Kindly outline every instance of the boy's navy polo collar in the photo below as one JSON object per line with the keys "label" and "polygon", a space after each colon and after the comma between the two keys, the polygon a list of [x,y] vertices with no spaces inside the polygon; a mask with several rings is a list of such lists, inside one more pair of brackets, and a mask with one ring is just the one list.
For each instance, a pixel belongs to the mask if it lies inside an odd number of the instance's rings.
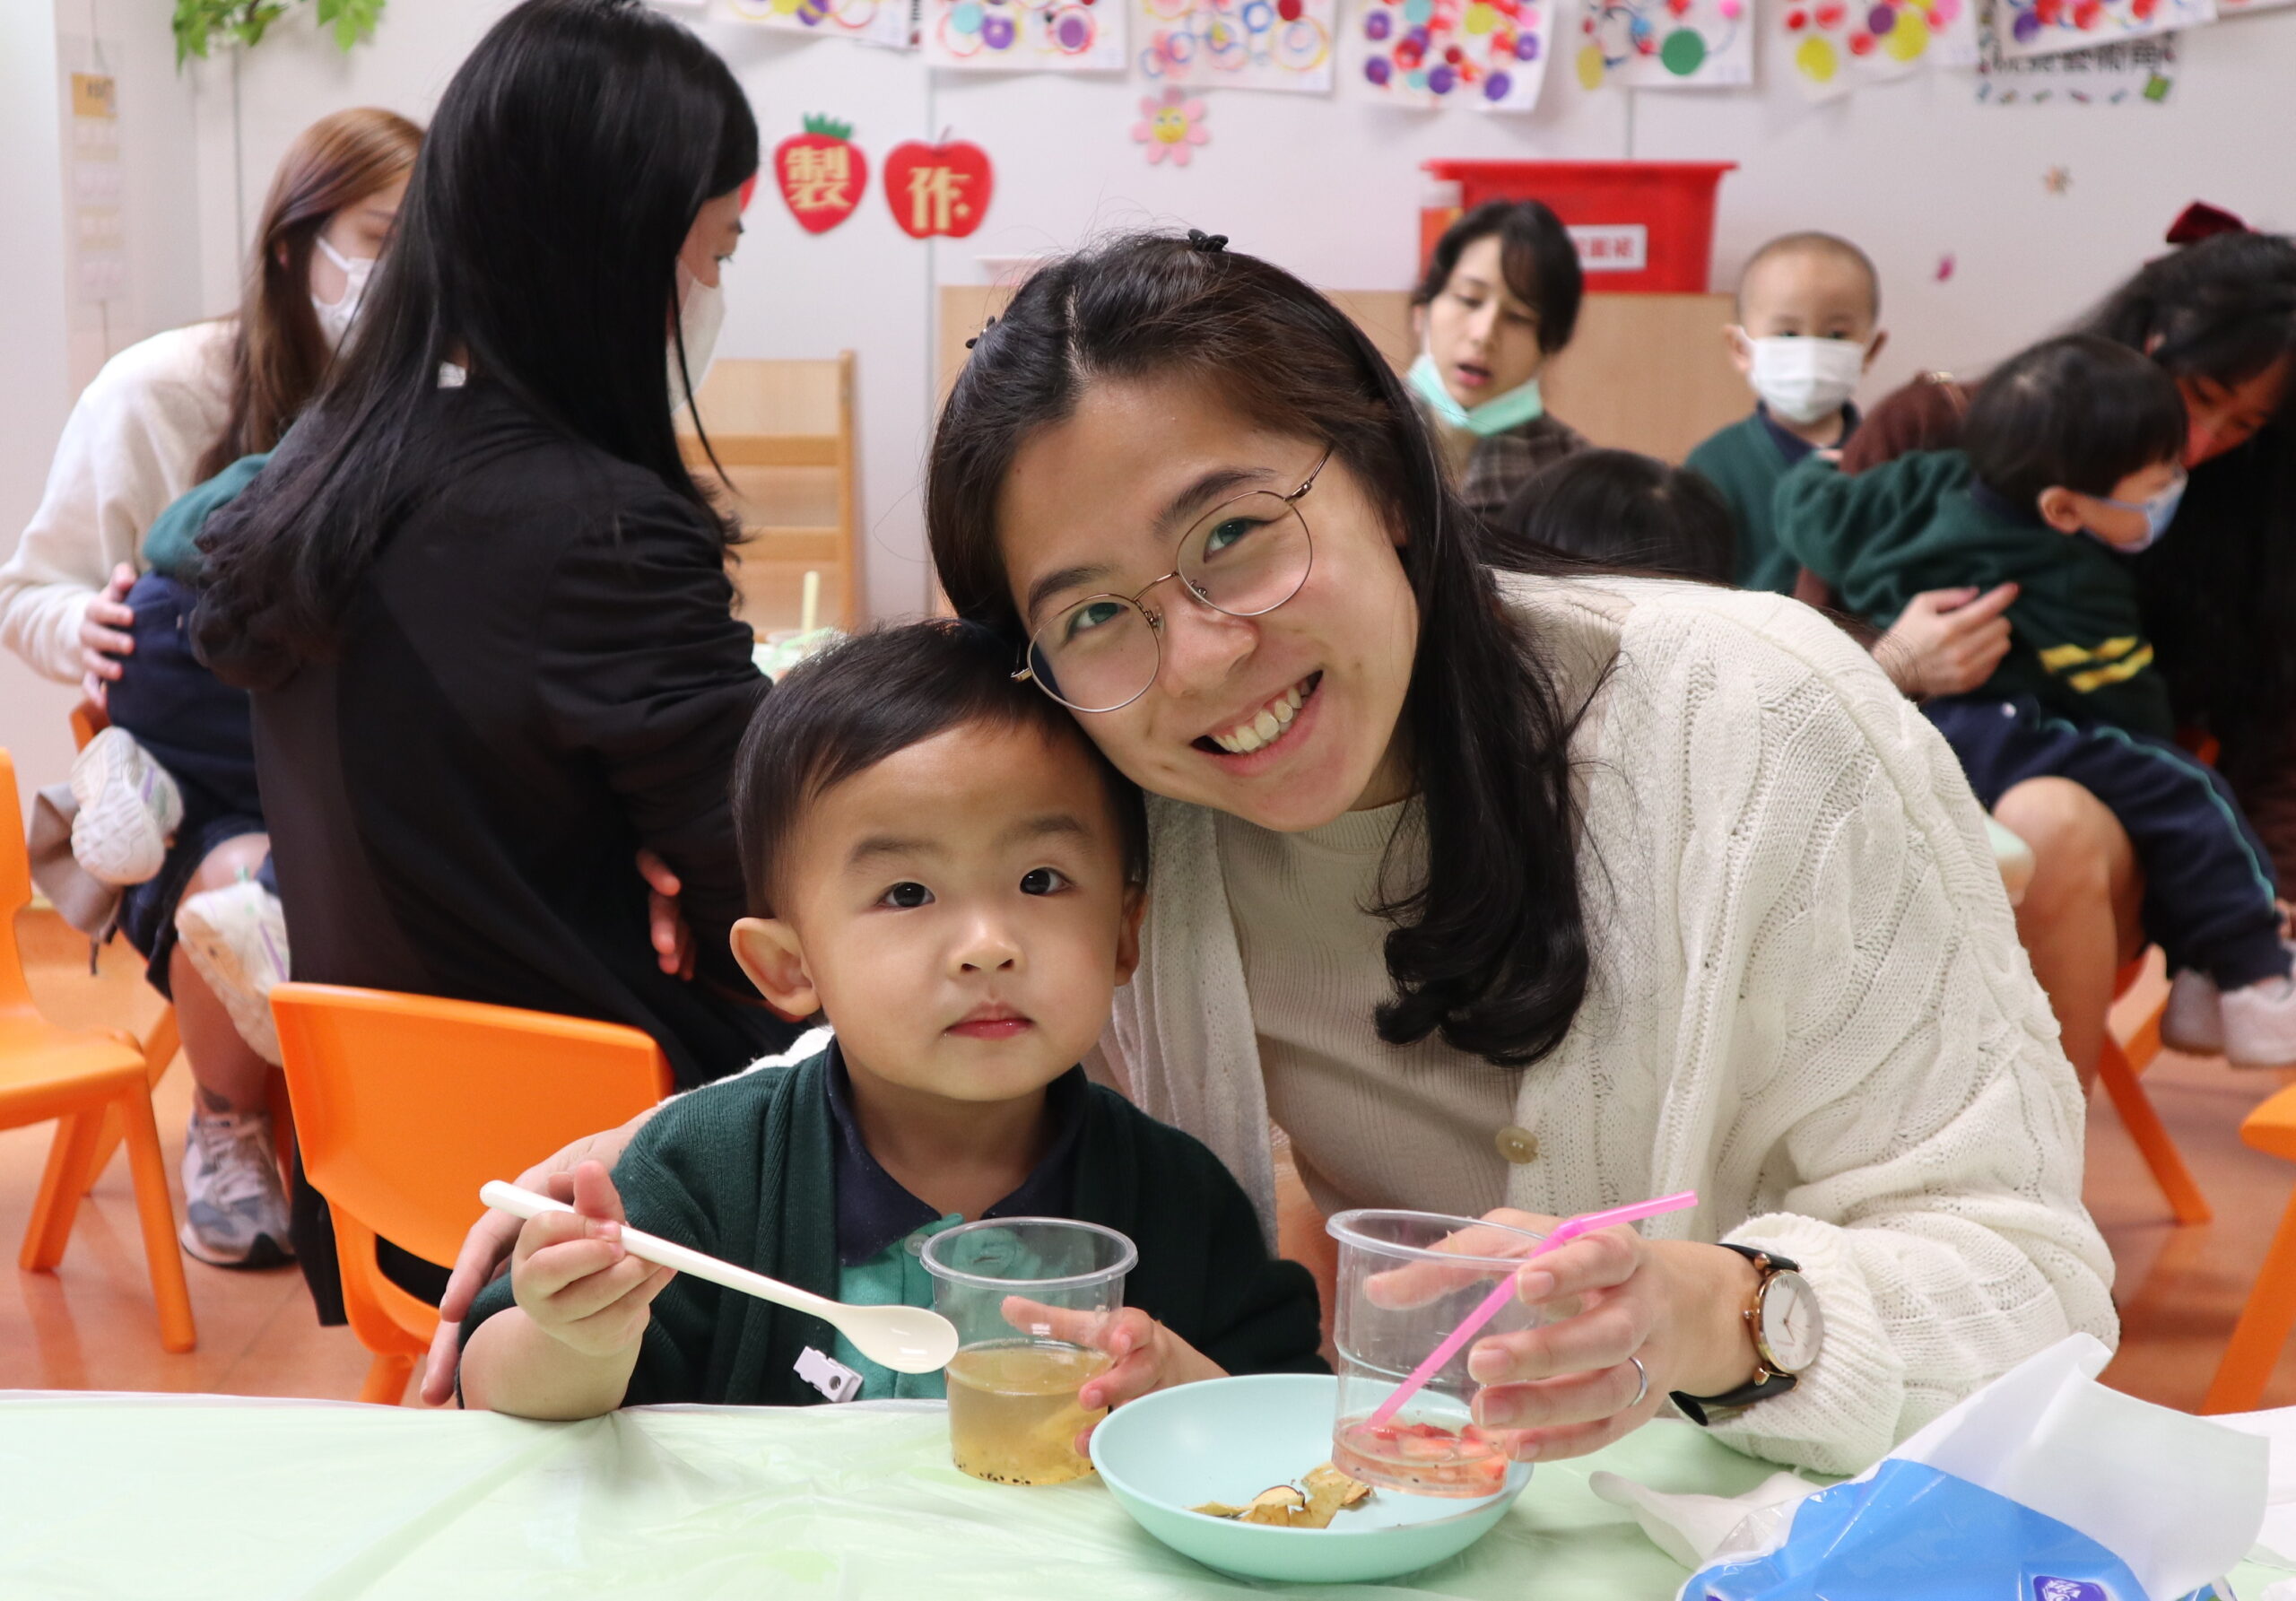
{"label": "boy's navy polo collar", "polygon": [[1974,477],[1970,482],[1967,492],[1973,504],[1989,516],[2020,526],[2044,528],[2049,526],[2039,514],[2037,507],[2019,504]]}
{"label": "boy's navy polo collar", "polygon": [[[942,1214],[894,1180],[865,1147],[852,1105],[848,1071],[834,1040],[827,1051],[826,1090],[835,1132],[832,1154],[838,1256],[841,1266],[855,1266],[876,1256],[903,1236],[941,1220]],[[1085,1118],[1089,1083],[1080,1065],[1047,1086],[1047,1103],[1054,1120],[1054,1137],[1044,1157],[1018,1188],[983,1213],[983,1217],[1069,1215],[1073,1209],[1076,1155]]]}
{"label": "boy's navy polo collar", "polygon": [[[1757,402],[1756,414],[1767,433],[1780,452],[1789,467],[1797,465],[1819,447],[1785,428],[1770,413],[1766,403]],[[1842,432],[1830,448],[1839,448],[1848,443],[1861,422],[1861,414],[1853,404],[1844,404]]]}

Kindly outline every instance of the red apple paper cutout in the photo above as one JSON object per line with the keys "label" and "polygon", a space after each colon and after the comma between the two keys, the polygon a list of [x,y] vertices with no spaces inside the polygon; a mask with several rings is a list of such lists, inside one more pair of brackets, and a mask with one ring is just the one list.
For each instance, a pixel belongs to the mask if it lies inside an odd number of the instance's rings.
{"label": "red apple paper cutout", "polygon": [[839,225],[857,209],[866,186],[867,162],[864,152],[849,143],[850,125],[810,114],[803,119],[804,132],[782,141],[774,150],[773,167],[784,200],[802,228],[817,235]]}
{"label": "red apple paper cutout", "polygon": [[896,146],[885,159],[884,190],[896,223],[912,238],[924,239],[936,235],[961,238],[973,233],[984,219],[993,191],[993,173],[988,155],[977,145],[964,140],[935,144],[913,141]]}

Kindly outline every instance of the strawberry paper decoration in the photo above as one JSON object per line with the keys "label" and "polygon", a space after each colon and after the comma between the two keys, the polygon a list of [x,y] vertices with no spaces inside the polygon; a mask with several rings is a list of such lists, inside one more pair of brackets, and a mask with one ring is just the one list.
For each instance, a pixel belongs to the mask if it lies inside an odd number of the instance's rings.
{"label": "strawberry paper decoration", "polygon": [[1169,159],[1175,167],[1185,167],[1190,162],[1192,148],[1208,143],[1210,135],[1204,125],[1206,107],[1202,100],[1189,98],[1180,87],[1166,86],[1158,96],[1145,97],[1139,102],[1144,119],[1132,129],[1132,140],[1146,145],[1146,159],[1152,166]]}
{"label": "strawberry paper decoration", "polygon": [[867,162],[865,154],[849,142],[850,125],[810,114],[803,118],[803,132],[782,141],[774,150],[773,167],[784,199],[801,227],[817,235],[839,225],[856,210],[866,186]]}
{"label": "strawberry paper decoration", "polygon": [[898,145],[885,159],[884,192],[896,223],[913,238],[923,239],[936,235],[961,238],[974,232],[985,216],[993,191],[993,172],[987,153],[970,142],[958,141],[932,144],[913,141]]}

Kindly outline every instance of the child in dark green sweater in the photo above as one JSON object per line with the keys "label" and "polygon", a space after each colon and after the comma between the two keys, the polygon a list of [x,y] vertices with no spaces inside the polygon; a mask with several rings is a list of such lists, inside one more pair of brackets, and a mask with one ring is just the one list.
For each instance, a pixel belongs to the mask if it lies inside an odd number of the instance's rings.
{"label": "child in dark green sweater", "polygon": [[1758,397],[1751,414],[1709,437],[1691,452],[1683,465],[1714,483],[1728,504],[1736,533],[1736,583],[1742,587],[1791,594],[1798,563],[1778,545],[1770,524],[1776,486],[1789,470],[1816,448],[1841,447],[1857,426],[1859,416],[1851,398],[1858,380],[1887,341],[1879,326],[1879,282],[1872,262],[1854,244],[1829,233],[1799,232],[1771,239],[1756,250],[1743,271],[1735,303],[1737,321],[1725,331],[1730,356]]}
{"label": "child in dark green sweater", "polygon": [[[2270,858],[2221,779],[2170,742],[2175,727],[2167,688],[2154,663],[2126,554],[2147,547],[2167,530],[2182,491],[2187,417],[2176,386],[2151,359],[2100,337],[2072,335],[2014,356],[1986,381],[1966,417],[1966,450],[1916,453],[1848,478],[1822,457],[1805,462],[1779,485],[1773,520],[1782,549],[1832,585],[1850,612],[1885,627],[1917,594],[1945,585],[2016,585],[2010,650],[1981,689],[1926,704],[1988,809],[2011,787],[2035,777],[2063,777],[2081,784],[2111,809],[2128,834],[2146,877],[2144,925],[2180,974],[2181,1017],[2208,1016],[2212,1025],[2174,1043],[2257,1066],[2296,1065],[2296,995]],[[2193,1004],[2195,986],[2213,987],[2206,1007]]]}
{"label": "child in dark green sweater", "polygon": [[622,1221],[825,1295],[862,1304],[932,1304],[918,1254],[926,1237],[969,1219],[1052,1214],[1116,1228],[1138,1247],[1123,1310],[1090,1336],[1114,1362],[1083,1388],[1088,1411],[1225,1371],[1321,1370],[1317,1290],[1304,1267],[1271,1257],[1249,1199],[1209,1150],[1085,1079],[1082,1067],[1136,960],[1148,848],[1142,801],[1057,704],[1011,677],[1011,648],[979,625],[935,622],[862,635],[801,664],[762,701],[736,761],[734,807],[753,915],[734,929],[735,951],[762,994],[786,1015],[825,1015],[837,1037],[820,1055],[691,1092],[652,1118],[609,1175],[591,1162],[572,1175],[578,1215],[547,1214],[523,1226],[509,1275],[483,1293],[465,1327],[461,1385],[468,1404],[537,1417],[578,1417],[641,1402],[777,1404],[941,1394],[938,1374],[909,1379],[874,1366],[824,1324],[629,1257],[616,1241]]}

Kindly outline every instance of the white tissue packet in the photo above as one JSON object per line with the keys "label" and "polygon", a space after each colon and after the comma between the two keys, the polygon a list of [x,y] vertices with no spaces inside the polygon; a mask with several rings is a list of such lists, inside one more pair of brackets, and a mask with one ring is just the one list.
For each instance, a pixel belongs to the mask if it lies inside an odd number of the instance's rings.
{"label": "white tissue packet", "polygon": [[1952,1408],[1857,1479],[1746,1516],[1681,1590],[1681,1601],[1874,1601],[1918,1594],[1927,1601],[2159,1601],[2208,1595],[2211,1583],[2239,1562],[2255,1541],[2266,1509],[2267,1442],[2109,1390],[2093,1380],[2110,1355],[2092,1336],[2074,1335],[2022,1363]]}

